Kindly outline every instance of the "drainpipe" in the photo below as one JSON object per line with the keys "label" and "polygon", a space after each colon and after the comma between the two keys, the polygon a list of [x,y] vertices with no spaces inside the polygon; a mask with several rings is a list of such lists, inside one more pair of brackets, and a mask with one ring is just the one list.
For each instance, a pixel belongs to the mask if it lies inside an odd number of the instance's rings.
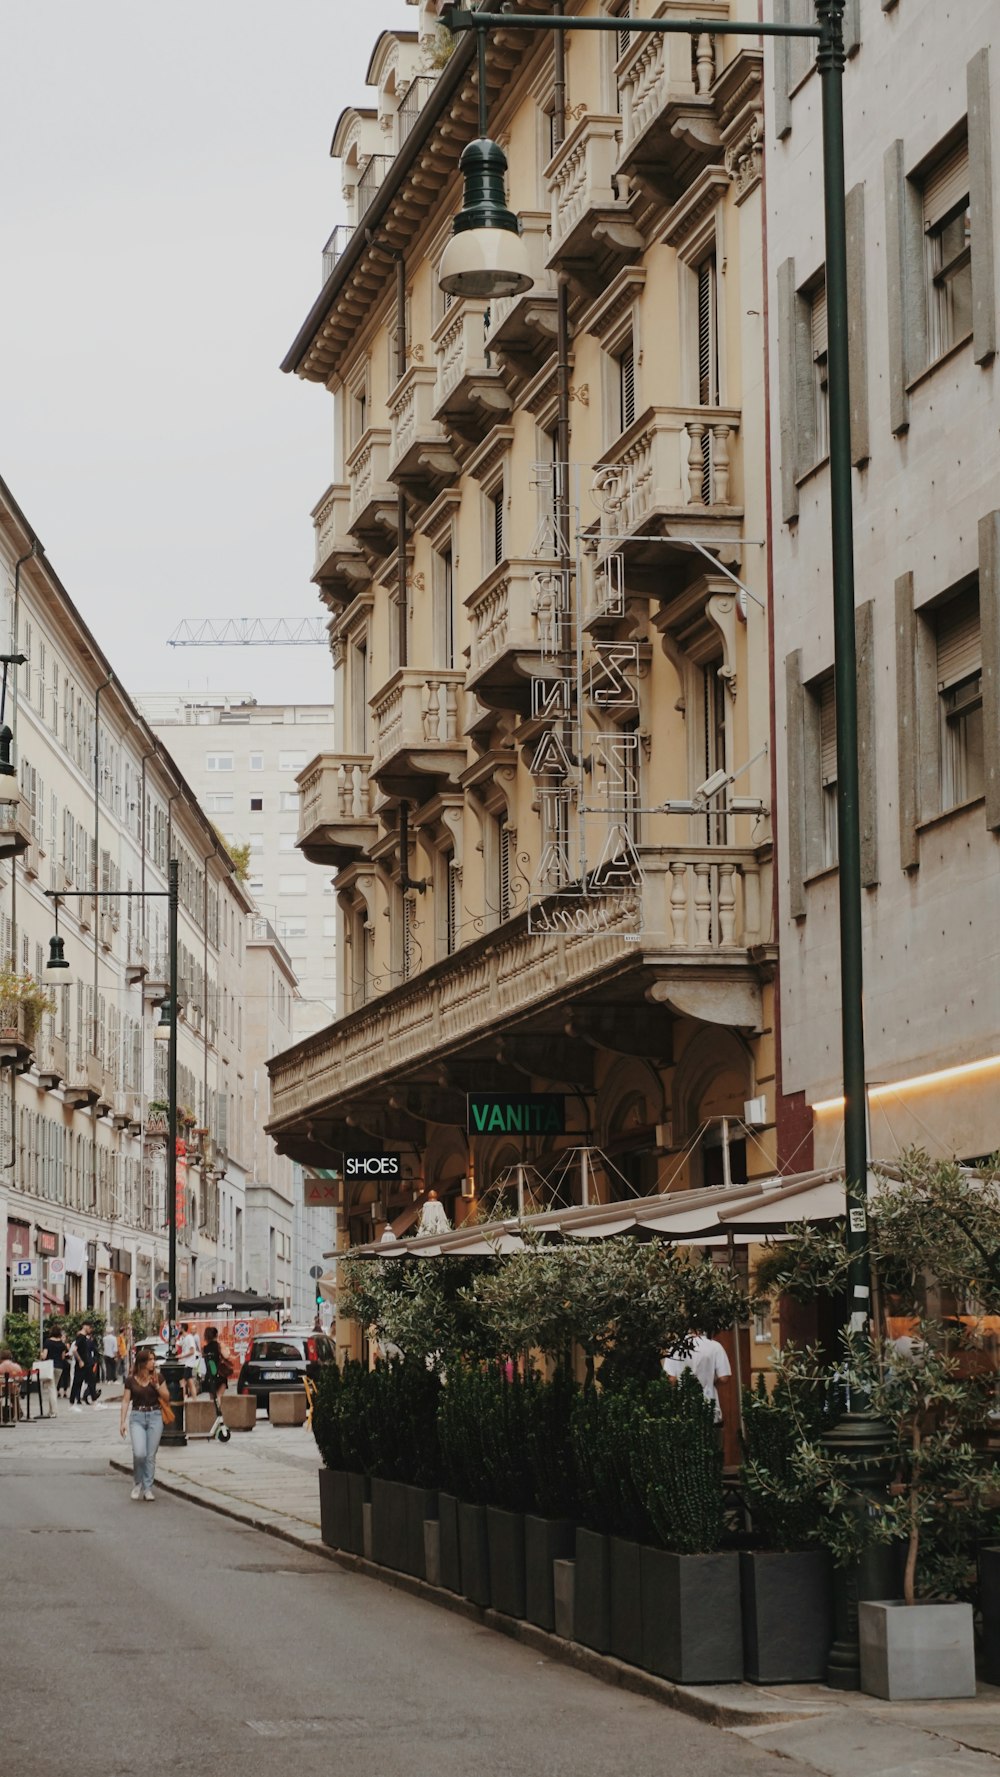
{"label": "drainpipe", "polygon": [[[408,663],[407,514],[405,494],[401,483],[397,490],[397,602],[399,667],[404,668]],[[396,268],[396,372],[397,383],[405,375],[407,366],[406,310],[406,267],[404,254],[400,251],[395,254]]]}
{"label": "drainpipe", "polygon": [[[31,548],[14,563],[14,593],[12,619],[12,632],[9,651],[13,656],[19,653],[19,618],[21,569],[30,559],[44,554],[44,547],[37,537],[33,537]],[[11,859],[11,919],[9,965],[13,973],[17,970],[17,856]],[[11,1068],[9,1083],[11,1134],[11,1147],[9,1162],[12,1184],[16,1186],[17,1143],[16,1120],[16,1073]],[[16,753],[18,669],[16,660],[10,663],[11,705],[11,756],[17,761]]]}
{"label": "drainpipe", "polygon": [[[114,674],[109,674],[105,681],[95,689],[94,790],[94,858],[93,863],[94,931],[93,1005],[91,1043],[91,1053],[98,1056],[100,932],[100,851],[99,844],[100,820],[100,697],[114,682]],[[97,1135],[98,1112],[96,1101],[92,1108],[91,1131],[92,1196],[92,1211],[96,1216],[99,1206],[98,1200]]]}

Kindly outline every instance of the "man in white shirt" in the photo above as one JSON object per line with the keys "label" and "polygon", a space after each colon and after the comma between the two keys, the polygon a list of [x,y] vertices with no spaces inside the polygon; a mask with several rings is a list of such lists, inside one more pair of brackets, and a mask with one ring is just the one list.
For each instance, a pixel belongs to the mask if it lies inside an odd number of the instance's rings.
{"label": "man in white shirt", "polygon": [[183,1323],[180,1337],[177,1346],[177,1357],[185,1367],[184,1393],[190,1397],[196,1397],[198,1390],[197,1370],[199,1353],[198,1342],[188,1323]]}
{"label": "man in white shirt", "polygon": [[719,1342],[698,1333],[693,1333],[688,1336],[691,1348],[689,1355],[667,1356],[662,1361],[662,1367],[667,1376],[676,1380],[686,1371],[691,1371],[702,1388],[705,1398],[713,1408],[715,1424],[722,1425],[723,1417],[717,1386],[718,1381],[729,1379],[732,1373],[727,1353]]}

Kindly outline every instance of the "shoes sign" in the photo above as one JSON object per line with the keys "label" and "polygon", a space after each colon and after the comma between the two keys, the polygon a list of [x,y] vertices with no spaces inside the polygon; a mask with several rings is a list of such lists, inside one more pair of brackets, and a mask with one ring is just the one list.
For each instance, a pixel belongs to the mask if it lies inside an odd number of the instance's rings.
{"label": "shoes sign", "polygon": [[385,1154],[372,1152],[349,1154],[344,1156],[344,1170],[346,1179],[356,1179],[401,1181],[403,1177],[402,1157],[399,1153]]}

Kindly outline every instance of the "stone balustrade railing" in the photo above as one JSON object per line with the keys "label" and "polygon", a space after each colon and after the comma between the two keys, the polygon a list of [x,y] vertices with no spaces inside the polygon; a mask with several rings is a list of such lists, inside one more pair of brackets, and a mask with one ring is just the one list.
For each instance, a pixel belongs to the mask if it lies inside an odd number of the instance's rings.
{"label": "stone balustrade railing", "polygon": [[619,117],[584,115],[571,130],[545,171],[551,198],[551,241],[548,254],[550,263],[581,220],[592,210],[613,208],[619,202],[613,178],[620,153],[621,121]]}
{"label": "stone balustrade railing", "polygon": [[486,303],[458,300],[449,307],[434,333],[434,343],[436,363],[436,382],[433,407],[438,410],[467,377],[486,375],[490,369],[485,356],[485,318],[487,307]]}
{"label": "stone balustrade railing", "polygon": [[647,408],[595,473],[593,488],[603,514],[602,531],[618,537],[636,533],[654,512],[731,506],[733,502],[732,450],[740,422],[739,410],[718,408]]}
{"label": "stone balustrade railing", "polygon": [[372,768],[374,773],[390,759],[411,749],[419,751],[440,746],[457,746],[460,741],[459,711],[463,674],[452,669],[428,673],[417,669],[405,668],[398,670],[371,702],[375,738]]}

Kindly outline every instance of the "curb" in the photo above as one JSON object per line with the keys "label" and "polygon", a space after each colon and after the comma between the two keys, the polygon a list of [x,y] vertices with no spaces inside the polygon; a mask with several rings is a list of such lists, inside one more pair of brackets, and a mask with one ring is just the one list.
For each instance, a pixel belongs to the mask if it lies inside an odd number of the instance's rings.
{"label": "curb", "polygon": [[[253,1515],[251,1508],[240,1510],[211,1497],[193,1484],[165,1480],[158,1474],[156,1484],[160,1490],[312,1553],[343,1569],[442,1608],[612,1686],[634,1693],[714,1726],[727,1729],[755,1727],[808,1720],[824,1713],[823,1707],[789,1706],[777,1701],[769,1708],[758,1702],[735,1703],[711,1696],[710,1691],[680,1686],[575,1642],[569,1642],[532,1624],[477,1605],[459,1595],[349,1553],[329,1547],[318,1538],[314,1541],[293,1528],[291,1519],[282,1524]],[[130,1463],[112,1457],[110,1467],[126,1476],[132,1472]]]}

